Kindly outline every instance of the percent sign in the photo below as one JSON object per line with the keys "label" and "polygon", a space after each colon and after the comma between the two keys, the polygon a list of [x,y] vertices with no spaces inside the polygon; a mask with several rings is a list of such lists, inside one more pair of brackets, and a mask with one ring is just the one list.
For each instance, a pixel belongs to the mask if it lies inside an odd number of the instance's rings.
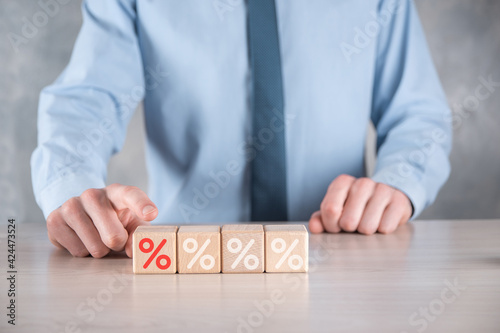
{"label": "percent sign", "polygon": [[303,258],[297,254],[290,256],[291,253],[299,243],[299,240],[297,239],[294,240],[291,245],[287,250],[286,247],[286,243],[284,239],[280,238],[275,238],[271,243],[271,247],[272,251],[279,254],[285,252],[278,262],[276,263],[275,268],[278,270],[288,257],[288,264],[291,269],[296,270],[300,269],[304,263]]}
{"label": "percent sign", "polygon": [[[242,251],[243,245],[241,240],[237,238],[232,238],[227,242],[227,247],[228,251],[234,254],[240,253],[236,260],[232,264],[230,268],[235,269],[236,267],[244,257],[244,265],[246,269],[251,270],[256,269],[259,265],[259,260],[257,256],[252,254],[246,255],[249,250],[255,242],[254,238],[250,240]],[[253,261],[253,264],[250,264],[250,261]],[[233,247],[234,244],[237,247]]]}
{"label": "percent sign", "polygon": [[[156,266],[160,269],[165,270],[169,268],[171,264],[171,259],[168,255],[163,255],[157,256],[160,251],[166,243],[168,241],[165,239],[163,239],[143,266],[144,269],[146,269],[154,259],[156,256]],[[141,252],[146,253],[150,253],[154,248],[154,242],[149,238],[143,238],[139,243],[139,248]],[[161,263],[162,259],[166,261],[165,265]],[[143,245],[148,244],[147,248]]]}
{"label": "percent sign", "polygon": [[[185,252],[189,253],[193,253],[198,251],[193,257],[186,267],[190,270],[196,262],[200,259],[199,263],[204,270],[208,270],[212,269],[215,265],[215,258],[211,255],[206,254],[202,256],[202,255],[211,242],[209,238],[206,240],[199,250],[198,249],[198,242],[193,238],[187,238],[183,243],[183,248]],[[208,264],[205,262],[208,261]]]}

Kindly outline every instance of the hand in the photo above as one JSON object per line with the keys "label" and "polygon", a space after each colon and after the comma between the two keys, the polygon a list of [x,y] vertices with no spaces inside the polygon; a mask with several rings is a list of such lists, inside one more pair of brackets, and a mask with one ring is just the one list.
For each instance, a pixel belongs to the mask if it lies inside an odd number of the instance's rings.
{"label": "hand", "polygon": [[90,254],[97,259],[109,254],[110,250],[121,251],[125,249],[128,256],[132,258],[132,235],[138,225],[146,225],[157,216],[158,211],[155,205],[142,190],[136,187],[117,184],[113,184],[101,189],[88,189],[80,196],[69,199],[60,207],[52,212],[47,219],[48,237],[55,246],[67,249],[74,257],[84,257]]}
{"label": "hand", "polygon": [[412,204],[406,195],[397,189],[381,183],[377,183],[368,178],[357,178],[347,175],[340,175],[330,185],[318,211],[312,214],[309,223],[309,228],[312,233],[319,233],[324,232],[337,233],[343,231],[352,232],[356,231],[368,235],[378,232],[386,234],[393,232],[398,226],[405,223],[410,219],[412,212]]}

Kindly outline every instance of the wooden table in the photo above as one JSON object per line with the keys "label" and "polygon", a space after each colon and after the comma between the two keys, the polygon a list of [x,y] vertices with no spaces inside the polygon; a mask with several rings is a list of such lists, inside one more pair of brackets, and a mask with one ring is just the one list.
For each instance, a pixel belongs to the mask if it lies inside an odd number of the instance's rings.
{"label": "wooden table", "polygon": [[[310,236],[310,272],[306,274],[257,274],[235,275],[226,274],[200,275],[132,275],[132,261],[118,252],[103,259],[74,258],[64,251],[55,248],[48,242],[44,223],[17,225],[17,273],[16,327],[8,326],[6,314],[8,281],[3,277],[1,284],[1,332],[185,332],[391,332],[500,332],[500,220],[476,220],[472,221],[418,221],[402,227],[392,235],[327,234]],[[6,226],[2,225],[0,236],[2,251],[6,251]],[[6,254],[1,260],[2,271],[6,273]]]}

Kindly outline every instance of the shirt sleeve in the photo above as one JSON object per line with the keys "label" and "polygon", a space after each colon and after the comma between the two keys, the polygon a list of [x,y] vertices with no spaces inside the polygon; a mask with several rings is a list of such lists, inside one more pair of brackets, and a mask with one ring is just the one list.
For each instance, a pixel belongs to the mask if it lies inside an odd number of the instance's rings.
{"label": "shirt sleeve", "polygon": [[382,28],[377,38],[377,55],[373,96],[372,119],[377,131],[377,160],[373,180],[390,185],[404,192],[411,201],[414,209],[412,220],[433,202],[440,188],[448,178],[450,172],[449,155],[451,147],[452,137],[449,108],[427,47],[425,37],[413,2],[409,0],[394,1],[390,0],[380,2],[379,15]]}
{"label": "shirt sleeve", "polygon": [[137,40],[135,1],[129,0],[85,0],[82,6],[83,24],[77,39],[69,64],[56,81],[41,91],[38,113],[38,145],[31,157],[32,179],[35,197],[46,218],[54,210],[71,197],[78,196],[86,189],[104,187],[107,171],[107,165],[111,156],[122,148],[128,123],[138,103],[143,99],[145,87],[142,62]]}

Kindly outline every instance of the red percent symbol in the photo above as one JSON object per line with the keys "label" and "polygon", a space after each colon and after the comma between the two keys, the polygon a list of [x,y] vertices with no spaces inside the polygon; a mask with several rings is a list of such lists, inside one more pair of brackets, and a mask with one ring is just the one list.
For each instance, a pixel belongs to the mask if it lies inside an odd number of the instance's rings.
{"label": "red percent symbol", "polygon": [[[167,240],[163,239],[153,253],[148,259],[142,268],[146,269],[150,264],[156,256],[156,266],[160,269],[165,270],[169,268],[171,264],[171,259],[168,255],[163,255],[157,256],[159,252],[163,247],[166,244]],[[150,253],[154,248],[154,242],[149,238],[143,238],[139,243],[139,248],[141,252],[146,253]],[[166,264],[162,264],[161,261],[162,259],[166,260]],[[145,243],[149,244],[147,248],[144,247]]]}

